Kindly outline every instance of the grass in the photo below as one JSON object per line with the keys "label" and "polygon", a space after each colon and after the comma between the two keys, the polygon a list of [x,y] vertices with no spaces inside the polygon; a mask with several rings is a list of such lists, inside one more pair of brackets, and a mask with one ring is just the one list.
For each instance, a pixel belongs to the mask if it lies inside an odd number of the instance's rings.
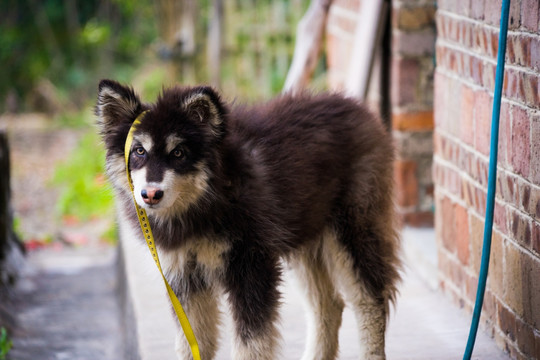
{"label": "grass", "polygon": [[0,360],[5,360],[7,357],[8,352],[9,352],[12,347],[12,342],[9,338],[7,332],[7,331],[4,327],[0,327]]}

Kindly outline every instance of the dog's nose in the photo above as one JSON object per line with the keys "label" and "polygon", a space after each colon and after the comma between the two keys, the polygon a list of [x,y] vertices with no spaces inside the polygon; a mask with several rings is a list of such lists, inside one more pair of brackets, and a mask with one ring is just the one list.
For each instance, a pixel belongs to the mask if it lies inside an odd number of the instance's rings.
{"label": "dog's nose", "polygon": [[156,188],[150,187],[149,188],[143,189],[141,191],[141,195],[143,199],[143,201],[147,204],[153,205],[159,203],[162,198],[163,198],[164,192],[161,190]]}

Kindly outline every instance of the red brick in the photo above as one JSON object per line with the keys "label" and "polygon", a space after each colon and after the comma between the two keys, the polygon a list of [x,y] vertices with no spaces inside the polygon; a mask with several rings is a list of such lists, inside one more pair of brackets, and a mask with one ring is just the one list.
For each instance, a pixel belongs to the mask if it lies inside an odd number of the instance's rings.
{"label": "red brick", "polygon": [[497,320],[497,306],[498,302],[496,298],[493,294],[489,289],[486,289],[484,300],[484,302],[482,312],[483,314],[491,324],[495,324]]}
{"label": "red brick", "polygon": [[463,265],[467,266],[469,262],[469,257],[470,253],[469,246],[469,226],[468,213],[466,209],[457,203],[454,207],[454,218],[455,224],[451,225],[455,227],[455,232],[458,258]]}
{"label": "red brick", "polygon": [[502,0],[486,0],[484,11],[485,11],[485,20],[488,24],[493,25],[499,25],[502,5]]}
{"label": "red brick", "polygon": [[504,303],[512,309],[518,316],[523,317],[524,313],[524,297],[525,289],[524,285],[526,280],[523,276],[522,269],[523,268],[522,253],[518,247],[511,241],[506,241],[504,248],[504,269],[503,273],[504,295],[503,299]]}
{"label": "red brick", "polygon": [[458,40],[459,44],[467,48],[468,48],[472,47],[473,35],[472,24],[469,22],[462,21],[460,24],[459,38]]}
{"label": "red brick", "polygon": [[530,248],[531,242],[532,233],[531,224],[528,217],[524,216],[518,211],[512,209],[510,219],[510,226],[511,234],[516,241],[518,243],[526,248]]}
{"label": "red brick", "polygon": [[[519,29],[521,25],[521,1],[513,1],[511,2],[510,3],[510,7],[508,25],[508,29],[511,30]],[[501,11],[502,7],[499,7],[499,12]]]}
{"label": "red brick", "polygon": [[[497,231],[493,231],[492,233],[489,268],[488,286],[491,290],[495,294],[500,297],[503,297],[504,293],[503,283],[504,279],[504,266],[503,262],[504,252],[504,241],[502,235]],[[483,229],[482,231],[482,243],[483,241]]]}
{"label": "red brick", "polygon": [[508,234],[507,217],[506,207],[499,202],[497,201],[495,202],[494,213],[494,223],[497,228],[504,234]]}
{"label": "red brick", "polygon": [[499,33],[495,31],[491,31],[490,33],[491,37],[491,44],[490,51],[489,55],[494,59],[498,58],[497,57],[498,47]]}
{"label": "red brick", "polygon": [[479,20],[483,20],[485,15],[484,11],[485,7],[485,1],[487,0],[479,0],[475,1],[471,1],[470,6],[471,4],[471,9],[470,13],[473,19]]}
{"label": "red brick", "polygon": [[514,107],[512,127],[512,148],[511,161],[513,169],[519,174],[527,178],[529,176],[530,154],[530,121],[526,110],[519,107]]}
{"label": "red brick", "polygon": [[521,78],[523,86],[523,97],[518,100],[530,107],[536,108],[540,108],[540,94],[538,94],[539,84],[538,78],[538,74],[523,73],[521,73]]}
{"label": "red brick", "polygon": [[472,266],[473,271],[477,273],[479,272],[480,268],[482,249],[483,241],[484,223],[484,219],[472,214],[471,215],[469,220],[470,222],[470,230],[471,252],[471,257],[470,262]]}
{"label": "red brick", "polygon": [[478,85],[482,85],[483,79],[483,74],[485,66],[485,63],[480,59],[476,57],[472,57],[471,60],[471,72],[472,70],[471,76],[472,80]]}
{"label": "red brick", "polygon": [[535,355],[534,350],[535,352],[535,339],[533,329],[531,326],[519,319],[516,319],[516,341],[519,349],[526,357],[530,357]]}
{"label": "red brick", "polygon": [[434,227],[434,213],[431,211],[427,211],[421,212],[415,211],[415,212],[403,214],[404,222],[409,225],[413,227]]}
{"label": "red brick", "polygon": [[513,35],[508,38],[507,45],[507,58],[509,63],[523,66],[527,66],[529,61],[528,57],[530,53],[531,37],[520,35]]}
{"label": "red brick", "polygon": [[[531,117],[531,127],[530,160],[531,158],[530,167],[530,179],[535,185],[540,185],[540,115],[535,115]],[[539,219],[540,217],[540,211],[537,211],[536,214]]]}
{"label": "red brick", "polygon": [[394,106],[403,106],[408,104],[415,103],[417,96],[417,89],[419,80],[420,68],[418,60],[414,59],[400,58],[392,60],[392,76],[393,78],[391,90],[392,102]]}
{"label": "red brick", "polygon": [[441,212],[441,217],[442,223],[440,224],[442,231],[441,235],[444,248],[445,248],[452,253],[455,253],[456,249],[455,234],[456,236],[454,225],[455,224],[454,215],[453,205],[450,199],[446,197],[444,197],[441,202],[441,207],[437,210]]}
{"label": "red brick", "polygon": [[465,276],[465,289],[464,294],[467,299],[471,302],[475,301],[478,285],[478,280],[477,275],[471,275],[466,273]]}
{"label": "red brick", "polygon": [[532,224],[532,237],[531,242],[532,240],[531,248],[532,246],[533,251],[540,255],[540,223],[533,221]]}
{"label": "red brick", "polygon": [[394,19],[395,23],[394,27],[405,30],[416,30],[421,29],[427,27],[433,26],[434,22],[435,14],[435,7],[427,5],[429,6],[407,6],[395,7],[392,15]]}
{"label": "red brick", "polygon": [[423,111],[419,112],[414,112],[396,113],[392,114],[392,128],[396,130],[405,131],[413,131],[432,130],[434,126],[433,119],[433,111]]}
{"label": "red brick", "polygon": [[519,317],[526,319],[528,323],[537,328],[540,326],[540,294],[540,283],[538,280],[538,274],[540,274],[540,259],[521,249],[509,241],[505,249],[504,284],[505,292],[504,301]]}
{"label": "red brick", "polygon": [[491,122],[492,97],[486,91],[477,91],[475,94],[475,148],[483,154],[488,155],[489,153]]}
{"label": "red brick", "polygon": [[515,341],[516,337],[516,318],[515,314],[511,312],[507,307],[501,306],[499,309],[499,325],[501,330],[509,337],[511,341]]}
{"label": "red brick", "polygon": [[488,174],[489,162],[482,159],[478,157],[475,157],[475,159],[474,163],[475,167],[473,170],[474,176],[477,181],[484,187],[487,188],[488,178]]}
{"label": "red brick", "polygon": [[538,257],[532,256],[528,253],[522,253],[522,278],[524,286],[523,295],[524,319],[536,328],[540,328],[540,310],[540,282],[537,280],[540,273],[540,260]]}
{"label": "red brick", "polygon": [[535,37],[531,39],[530,49],[530,53],[528,57],[528,58],[530,62],[528,65],[532,68],[538,71],[540,70],[540,37]]}
{"label": "red brick", "polygon": [[474,138],[473,139],[474,129],[474,119],[473,115],[474,111],[474,92],[471,88],[467,86],[463,86],[461,96],[461,105],[460,128],[460,138],[467,144],[472,146]]}
{"label": "red brick", "polygon": [[448,80],[447,82],[447,77],[436,71],[435,73],[434,100],[434,123],[436,128],[440,130],[444,130],[447,123],[448,112],[447,110],[447,104],[448,92],[446,91]]}
{"label": "red brick", "polygon": [[500,120],[499,127],[499,133],[498,156],[498,163],[507,168],[509,163],[508,158],[508,154],[510,153],[511,149],[511,107],[508,102],[504,101],[501,104]]}
{"label": "red brick", "polygon": [[506,69],[503,84],[503,94],[507,97],[513,99],[520,99],[520,95],[522,92],[522,88],[521,79],[519,75],[519,72],[513,69]]}
{"label": "red brick", "polygon": [[475,187],[474,192],[474,202],[475,210],[477,211],[479,215],[484,216],[485,216],[486,204],[486,199],[487,195],[486,190],[481,188]]}
{"label": "red brick", "polygon": [[500,174],[497,178],[497,194],[501,200],[509,203],[513,203],[513,204],[517,203],[517,194],[518,192],[515,177],[509,176],[504,173],[500,173]]}
{"label": "red brick", "polygon": [[394,176],[396,184],[397,205],[404,207],[415,206],[418,202],[418,182],[416,174],[417,166],[416,161],[404,160],[397,160],[394,165]]}
{"label": "red brick", "polygon": [[484,67],[482,75],[483,75],[482,80],[482,84],[484,88],[489,89],[494,89],[495,81],[496,68],[495,64],[488,62],[484,62],[483,65]]}
{"label": "red brick", "polygon": [[528,30],[532,32],[536,32],[538,31],[540,11],[538,0],[521,0],[521,19],[523,27]]}
{"label": "red brick", "polygon": [[472,46],[473,50],[482,54],[487,54],[488,52],[489,47],[488,42],[488,29],[486,29],[486,27],[480,25],[476,25],[473,29],[473,42]]}

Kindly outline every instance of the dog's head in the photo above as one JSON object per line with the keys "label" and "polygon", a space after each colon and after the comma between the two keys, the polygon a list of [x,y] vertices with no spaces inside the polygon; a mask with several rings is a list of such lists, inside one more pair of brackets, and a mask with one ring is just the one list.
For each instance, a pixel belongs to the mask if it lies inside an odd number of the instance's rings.
{"label": "dog's head", "polygon": [[154,105],[143,104],[132,89],[110,80],[104,80],[100,82],[96,111],[100,131],[107,150],[107,173],[114,186],[121,191],[129,191],[124,160],[124,147],[129,130],[135,119],[143,112],[147,110],[135,130],[129,156],[129,165],[134,187],[134,193],[137,203],[151,213],[162,214],[177,214],[196,202],[208,189],[212,166],[218,161],[216,149],[224,135],[226,110],[218,95],[209,87],[182,88],[178,87],[164,90]]}

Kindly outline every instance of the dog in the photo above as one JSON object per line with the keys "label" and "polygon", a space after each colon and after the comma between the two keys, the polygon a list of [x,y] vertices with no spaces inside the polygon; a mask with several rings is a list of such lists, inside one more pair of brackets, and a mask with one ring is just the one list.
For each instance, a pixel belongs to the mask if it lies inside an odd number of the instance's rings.
{"label": "dog", "polygon": [[[265,103],[250,106],[228,104],[211,86],[165,88],[154,104],[144,104],[132,88],[111,80],[101,80],[95,113],[106,151],[106,171],[119,205],[136,231],[140,232],[132,196],[126,175],[124,147],[129,129],[136,118],[146,110],[134,133],[129,162],[136,202],[147,211],[165,276],[184,307],[198,341],[202,359],[214,359],[218,345],[220,316],[219,295],[227,295],[234,325],[233,358],[237,360],[269,360],[278,358],[280,337],[277,328],[280,294],[278,289],[285,264],[293,269],[303,287],[308,307],[308,337],[303,359],[335,359],[338,351],[338,332],[345,303],[355,311],[362,351],[361,359],[385,359],[385,331],[389,306],[395,299],[400,276],[399,243],[394,219],[392,194],[393,152],[392,140],[381,121],[356,100],[331,93],[283,95]],[[179,359],[191,359],[190,349],[180,332],[175,346]]]}

